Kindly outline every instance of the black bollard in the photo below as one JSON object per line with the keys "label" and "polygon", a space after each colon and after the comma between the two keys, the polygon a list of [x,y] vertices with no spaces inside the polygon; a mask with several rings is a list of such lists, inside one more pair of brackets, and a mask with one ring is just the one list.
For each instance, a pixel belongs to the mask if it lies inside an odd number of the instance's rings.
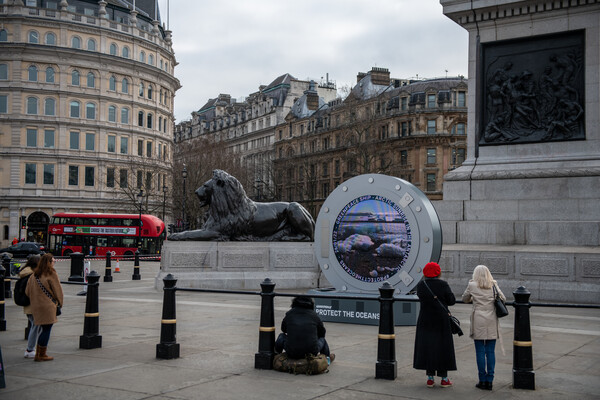
{"label": "black bollard", "polygon": [[[0,331],[6,331],[5,309],[5,298],[4,294],[5,292],[4,290],[0,290]],[[1,264],[0,265],[0,276],[4,276],[5,270],[2,264],[5,264],[3,263]]]}
{"label": "black bollard", "polygon": [[107,251],[106,256],[106,262],[105,271],[104,282],[112,282],[113,280],[112,274],[111,257],[111,253]]}
{"label": "black bollard", "polygon": [[5,272],[2,274],[4,281],[4,298],[7,299],[12,298],[11,284],[10,273],[10,265],[11,257],[7,254],[3,254],[2,259],[2,264]]}
{"label": "black bollard", "polygon": [[71,263],[70,272],[71,274],[67,281],[84,282],[83,272],[84,268],[84,259],[85,255],[81,253],[75,252],[70,254]]}
{"label": "black bollard", "polygon": [[259,331],[259,346],[258,351],[255,355],[255,369],[273,369],[275,337],[274,314],[274,290],[275,284],[267,277],[261,284],[261,313]]}
{"label": "black bollard", "polygon": [[531,306],[529,299],[531,293],[524,287],[522,286],[513,292],[515,313],[513,352],[513,388],[535,390],[535,373],[533,369],[531,329],[529,309]]}
{"label": "black bollard", "polygon": [[100,276],[96,271],[92,271],[87,275],[88,285],[86,300],[86,307],[84,317],[84,327],[83,334],[80,338],[79,349],[92,349],[102,347],[102,337],[99,333],[99,282]]}
{"label": "black bollard", "polygon": [[378,351],[376,367],[376,373],[375,378],[380,379],[395,380],[397,376],[397,362],[395,356],[395,340],[394,323],[393,302],[394,288],[388,282],[384,282],[384,284],[379,288],[380,294],[379,300],[380,304],[380,313],[378,343]]}
{"label": "black bollard", "polygon": [[156,358],[165,359],[172,359],[179,358],[180,354],[180,345],[176,341],[176,286],[177,280],[172,274],[168,274],[163,279],[164,287],[163,306],[161,324],[161,331],[160,342],[156,348]]}
{"label": "black bollard", "polygon": [[134,263],[134,271],[132,276],[132,280],[141,280],[141,277],[139,267],[140,263],[139,258],[139,254],[140,256],[139,250],[136,250],[135,254]]}

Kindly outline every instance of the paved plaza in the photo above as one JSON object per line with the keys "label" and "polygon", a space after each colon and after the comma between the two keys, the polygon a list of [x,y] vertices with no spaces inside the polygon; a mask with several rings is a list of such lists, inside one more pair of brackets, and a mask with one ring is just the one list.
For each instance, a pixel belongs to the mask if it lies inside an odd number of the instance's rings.
{"label": "paved plaza", "polygon": [[[430,399],[454,397],[464,399],[600,399],[600,309],[537,308],[531,309],[533,354],[537,390],[533,391],[512,389],[512,347],[514,314],[502,320],[501,324],[506,355],[497,350],[496,378],[493,393],[474,388],[477,376],[473,343],[466,335],[455,339],[458,370],[450,374],[454,388],[425,387],[425,372],[412,369],[415,327],[396,327],[396,356],[398,363],[398,378],[392,381],[374,379],[377,353],[377,326],[326,323],[328,341],[337,358],[327,374],[315,376],[294,375],[268,370],[254,370],[254,355],[257,351],[261,296],[177,292],[177,341],[182,349],[180,358],[172,360],[155,359],[156,345],[159,341],[163,293],[154,289],[154,279],[159,267],[158,262],[143,262],[140,269],[142,280],[132,282],[133,262],[123,262],[112,283],[100,282],[100,330],[102,349],[79,350],[79,337],[83,332],[85,297],[77,295],[82,286],[64,285],[65,305],[58,322],[53,328],[48,351],[55,361],[39,363],[23,358],[26,342],[23,338],[26,319],[21,309],[9,298],[6,303],[7,330],[0,333],[7,388],[0,390],[1,400],[54,399],[286,399]],[[457,305],[451,308],[467,333],[470,305]],[[275,298],[277,333],[282,318],[290,303],[290,298]],[[66,281],[70,273],[69,262],[61,262],[57,268],[62,281]],[[94,261],[91,268],[104,275],[104,261]],[[515,288],[502,288],[510,293]]]}

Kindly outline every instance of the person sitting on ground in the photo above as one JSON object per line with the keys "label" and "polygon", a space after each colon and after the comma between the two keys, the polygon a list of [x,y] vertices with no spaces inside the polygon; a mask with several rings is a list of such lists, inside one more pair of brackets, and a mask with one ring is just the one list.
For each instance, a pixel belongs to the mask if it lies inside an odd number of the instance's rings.
{"label": "person sitting on ground", "polygon": [[298,296],[293,299],[291,308],[286,314],[282,322],[281,327],[282,333],[278,336],[275,346],[276,352],[280,353],[285,350],[289,358],[296,359],[304,358],[310,355],[316,356],[320,353],[327,357],[328,364],[334,361],[335,355],[331,353],[327,342],[325,338],[326,330],[321,320],[314,310],[314,302],[311,297],[303,296]]}

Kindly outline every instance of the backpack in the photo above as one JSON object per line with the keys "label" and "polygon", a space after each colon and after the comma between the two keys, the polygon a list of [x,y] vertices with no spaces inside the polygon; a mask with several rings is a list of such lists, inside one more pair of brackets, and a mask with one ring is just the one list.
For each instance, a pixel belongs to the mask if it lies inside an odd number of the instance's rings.
{"label": "backpack", "polygon": [[273,369],[283,372],[287,372],[295,374],[300,374],[313,375],[328,372],[328,366],[327,357],[322,354],[315,356],[309,354],[306,358],[300,359],[294,359],[288,358],[287,353],[283,352],[274,356]]}
{"label": "backpack", "polygon": [[18,279],[15,284],[13,296],[14,301],[16,305],[23,306],[30,306],[30,298],[26,295],[25,291],[27,284],[28,280],[31,275],[26,276]]}

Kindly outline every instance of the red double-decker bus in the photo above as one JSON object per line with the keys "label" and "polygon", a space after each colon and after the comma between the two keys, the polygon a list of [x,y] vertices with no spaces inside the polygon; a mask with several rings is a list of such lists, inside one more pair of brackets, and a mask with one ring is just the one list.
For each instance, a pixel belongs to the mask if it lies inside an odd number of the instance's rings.
{"label": "red double-decker bus", "polygon": [[49,241],[48,251],[54,254],[67,256],[72,253],[79,252],[88,255],[95,255],[104,256],[109,251],[113,257],[126,256],[133,256],[137,248],[138,238],[140,242],[140,254],[159,254],[165,237],[165,223],[156,216],[141,214],[141,235],[140,231],[140,216],[135,214],[69,213],[57,213],[52,218],[48,229]]}

